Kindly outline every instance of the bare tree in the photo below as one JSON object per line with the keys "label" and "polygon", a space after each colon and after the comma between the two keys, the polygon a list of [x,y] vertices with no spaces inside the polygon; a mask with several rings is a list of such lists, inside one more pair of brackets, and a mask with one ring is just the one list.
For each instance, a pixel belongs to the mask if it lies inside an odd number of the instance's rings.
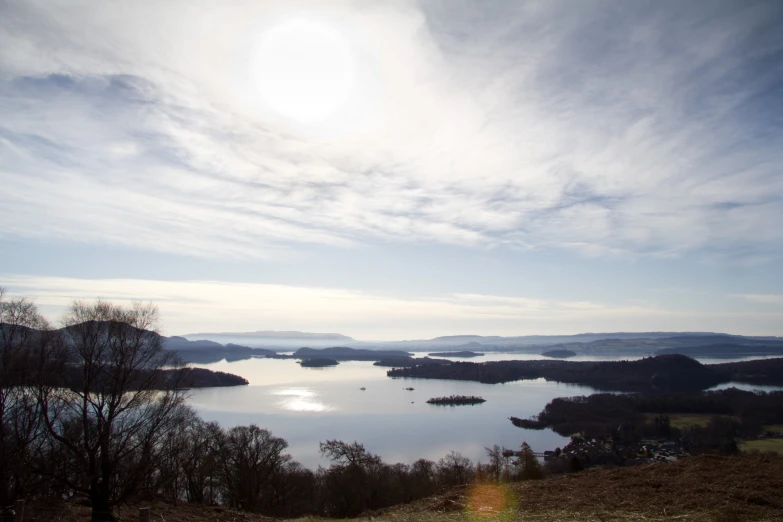
{"label": "bare tree", "polygon": [[272,436],[270,432],[255,425],[231,428],[219,441],[222,464],[224,468],[223,475],[225,501],[232,507],[250,511],[259,511],[267,502],[267,497],[272,496],[271,485],[275,474],[279,472],[283,465],[291,459],[290,455],[283,453],[288,444],[284,439]]}
{"label": "bare tree", "polygon": [[176,364],[173,354],[163,350],[158,328],[158,312],[156,307],[139,303],[124,307],[105,302],[86,303],[77,301],[73,303],[63,322],[62,336],[67,354],[67,368],[64,387],[40,387],[38,398],[45,427],[53,445],[71,461],[55,472],[60,480],[75,492],[87,495],[92,502],[92,521],[114,521],[113,508],[137,491],[156,456],[161,438],[176,425],[174,412],[184,403],[184,394],[177,386],[179,381],[161,370]]}
{"label": "bare tree", "polygon": [[381,493],[381,479],[387,467],[378,456],[367,451],[363,445],[357,442],[349,443],[337,440],[330,440],[320,443],[320,453],[334,462],[328,469],[321,472],[321,479],[324,497],[322,510],[330,516],[341,517],[359,514],[367,509],[380,507],[382,503],[379,497]]}
{"label": "bare tree", "polygon": [[53,381],[58,369],[55,364],[59,358],[55,351],[58,346],[56,333],[39,313],[35,304],[26,299],[6,299],[4,289],[0,286],[0,505],[5,505],[16,499],[24,496],[42,478],[34,470],[33,459],[40,452],[43,441],[42,424],[39,417],[35,384]]}
{"label": "bare tree", "polygon": [[219,444],[224,436],[224,432],[216,422],[207,423],[199,419],[190,425],[188,432],[187,443],[181,464],[186,499],[190,502],[213,504],[217,503],[220,496],[221,484],[221,474],[223,470]]}
{"label": "bare tree", "polygon": [[451,486],[467,484],[471,481],[475,473],[475,469],[470,459],[452,450],[448,455],[439,460],[437,465],[439,478],[442,486]]}
{"label": "bare tree", "polygon": [[412,488],[416,493],[419,498],[434,494],[437,488],[437,482],[436,463],[430,460],[421,458],[412,464],[410,473]]}

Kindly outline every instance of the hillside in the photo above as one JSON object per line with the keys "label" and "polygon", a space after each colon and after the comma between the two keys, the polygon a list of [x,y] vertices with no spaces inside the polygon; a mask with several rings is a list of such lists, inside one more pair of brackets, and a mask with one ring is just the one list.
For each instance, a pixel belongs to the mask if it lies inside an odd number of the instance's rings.
{"label": "hillside", "polygon": [[676,464],[659,464],[609,470],[593,470],[504,486],[476,485],[458,488],[446,494],[386,510],[374,519],[380,521],[471,521],[476,519],[491,521],[599,521],[649,520],[726,521],[745,520],[770,521],[783,519],[783,458],[753,455],[723,457],[706,455],[686,459]]}
{"label": "hillside", "polygon": [[[589,471],[506,485],[477,484],[455,488],[447,492],[408,504],[366,514],[354,520],[375,520],[379,522],[523,521],[571,521],[678,520],[700,522],[752,520],[770,521],[783,519],[783,456],[746,455],[730,457],[704,455],[685,459],[677,463]],[[138,506],[150,506],[150,519],[187,522],[272,522],[273,518],[216,507],[172,503],[159,498],[150,502],[132,504],[122,508],[118,522],[137,521]],[[89,521],[89,508],[78,504],[60,503],[53,505],[30,505],[26,510],[32,519],[65,522]],[[331,519],[307,517],[295,519],[299,522],[327,521]]]}
{"label": "hillside", "polygon": [[262,357],[269,355],[275,355],[276,352],[267,349],[255,348],[229,343],[225,345],[209,340],[196,340],[192,341],[180,336],[162,337],[164,349],[175,352],[185,362],[200,363],[204,364],[223,360],[234,361],[248,359],[255,356]]}

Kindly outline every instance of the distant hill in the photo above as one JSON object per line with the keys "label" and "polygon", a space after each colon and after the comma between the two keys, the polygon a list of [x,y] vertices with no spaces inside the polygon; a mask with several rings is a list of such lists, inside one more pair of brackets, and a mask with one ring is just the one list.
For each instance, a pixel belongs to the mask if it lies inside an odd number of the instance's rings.
{"label": "distant hill", "polygon": [[[263,355],[261,352],[274,353],[266,350],[254,350],[248,347],[231,345],[225,346],[209,341],[199,341],[193,342],[181,337],[164,337],[155,332],[140,329],[125,323],[123,332],[142,336],[146,340],[160,340],[164,350],[176,352],[184,362],[212,362],[233,357],[248,358],[248,353]],[[236,375],[199,368],[168,368],[162,370],[153,386],[158,386],[162,389],[170,385],[177,379],[176,385],[185,388],[196,388],[247,385],[249,381]],[[59,335],[66,346],[74,342],[73,338],[78,338],[83,327],[88,326],[90,334],[107,335],[121,323],[111,323],[104,321],[88,321],[88,322],[72,325],[52,331],[52,335]],[[76,386],[81,382],[82,376],[78,357],[67,361],[65,373],[59,376],[67,386]],[[0,332],[4,341],[8,341],[12,335],[18,337],[32,335],[40,332],[32,328],[16,326],[0,323]]]}
{"label": "distant hill", "polygon": [[338,333],[317,333],[294,331],[279,331],[263,330],[265,331],[244,332],[207,333],[188,334],[182,337],[199,337],[208,338],[212,336],[229,336],[259,338],[292,339],[320,339],[343,340],[353,340],[352,338]]}
{"label": "distant hill", "polygon": [[192,341],[205,340],[226,344],[231,343],[257,348],[259,347],[268,349],[289,350],[307,346],[324,347],[358,343],[353,338],[337,333],[317,333],[294,331],[257,331],[253,332],[219,332],[186,334],[180,337],[186,338]]}
{"label": "distant hill", "polygon": [[[259,349],[281,352],[294,351],[305,346],[312,349],[341,347],[385,352],[394,351],[415,352],[455,352],[460,351],[540,354],[545,351],[570,350],[581,356],[611,356],[615,357],[678,353],[706,357],[712,356],[739,357],[763,354],[778,354],[777,347],[783,348],[783,337],[746,336],[709,332],[623,332],[585,333],[570,335],[485,336],[471,334],[436,337],[429,339],[394,341],[360,341],[339,333],[315,333],[311,332],[262,330],[251,332],[221,332],[189,334],[167,338],[167,348],[180,352],[195,353],[201,351],[201,357],[206,357],[209,350],[232,351],[231,357],[246,358],[255,355],[269,355],[260,351],[240,357],[240,350]],[[693,348],[733,344],[737,349],[721,349],[712,351],[708,348]],[[367,359],[377,361],[377,353]]]}
{"label": "distant hill", "polygon": [[180,336],[163,337],[163,348],[177,353],[184,362],[191,362],[204,364],[224,360],[233,361],[247,359],[256,356],[261,357],[277,353],[271,350],[255,348],[229,343],[225,345],[209,340],[200,340],[192,341]]}
{"label": "distant hill", "polygon": [[428,357],[418,358],[399,356],[393,356],[389,357],[384,357],[374,363],[374,366],[379,366],[397,368],[408,368],[423,365],[447,365],[451,364],[451,361],[440,359],[433,359]]}
{"label": "distant hill", "polygon": [[378,350],[357,349],[346,347],[333,347],[321,349],[316,349],[306,347],[298,349],[294,354],[294,357],[304,359],[325,357],[337,360],[350,360],[359,361],[363,360],[376,361],[386,357],[408,357],[412,354],[404,351],[388,350],[384,351]]}
{"label": "distant hill", "polygon": [[762,344],[744,344],[724,343],[699,346],[686,346],[666,348],[655,353],[659,355],[672,354],[680,354],[690,356],[725,357],[775,356],[783,356],[783,342],[776,345]]}
{"label": "distant hill", "polygon": [[657,339],[682,336],[702,336],[706,335],[719,336],[726,336],[730,334],[718,334],[710,332],[611,332],[607,333],[585,333],[569,335],[534,335],[501,337],[503,336],[490,336],[468,335],[435,337],[429,341],[435,343],[462,343],[473,342],[479,344],[553,344],[575,342],[587,342],[611,339],[625,340],[634,339]]}
{"label": "distant hill", "polygon": [[[461,335],[435,337],[427,340],[411,340],[373,344],[377,346],[391,346],[416,351],[459,350],[510,352],[538,354],[544,349],[573,349],[578,352],[580,346],[591,353],[607,355],[617,354],[620,347],[623,354],[651,354],[662,348],[687,344],[714,344],[716,338],[728,342],[736,338],[765,342],[777,340],[783,342],[783,338],[770,338],[735,336],[727,334],[708,332],[609,332],[607,333],[585,333],[570,335],[553,335],[501,336]],[[701,342],[695,339],[708,338],[713,340]],[[646,348],[642,345],[655,345],[651,348]],[[665,342],[671,339],[676,339],[670,343]],[[609,349],[602,354],[604,348]]]}

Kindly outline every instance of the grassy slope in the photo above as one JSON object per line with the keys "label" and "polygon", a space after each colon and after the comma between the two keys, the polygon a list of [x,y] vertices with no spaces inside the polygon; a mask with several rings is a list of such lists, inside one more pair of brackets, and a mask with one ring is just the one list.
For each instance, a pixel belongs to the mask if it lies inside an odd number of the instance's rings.
{"label": "grassy slope", "polygon": [[[783,456],[745,455],[736,457],[701,456],[689,458],[675,464],[658,464],[608,470],[593,470],[536,481],[500,486],[489,484],[473,485],[455,489],[447,493],[375,513],[367,513],[357,520],[375,520],[379,522],[423,521],[427,522],[591,521],[652,520],[710,521],[723,522],[742,520],[766,521],[783,520]],[[175,507],[162,501],[151,504],[151,520],[170,522],[269,522],[269,518],[217,508],[183,505]],[[47,513],[60,515],[35,519],[75,522],[89,519],[89,509],[81,506],[61,505]],[[123,509],[120,521],[137,521],[135,507]],[[301,518],[298,522],[311,522],[328,520],[317,518]]]}
{"label": "grassy slope", "polygon": [[445,495],[390,509],[373,518],[380,522],[424,521],[429,522],[464,521],[562,521],[685,520],[690,521],[783,520],[783,457],[746,455],[738,457],[698,456],[673,464],[663,464],[606,470],[594,470],[537,481],[514,484],[507,487],[489,486],[472,486],[455,490]]}
{"label": "grassy slope", "polygon": [[730,416],[724,415],[704,414],[682,413],[666,413],[662,414],[647,414],[647,418],[652,420],[656,418],[660,415],[666,415],[670,418],[671,426],[682,430],[694,426],[707,426],[712,418],[716,416],[726,418],[731,418]]}
{"label": "grassy slope", "polygon": [[779,438],[765,438],[767,439],[762,439],[742,441],[740,444],[740,449],[744,451],[749,451],[756,450],[762,452],[774,452],[783,455],[783,439]]}

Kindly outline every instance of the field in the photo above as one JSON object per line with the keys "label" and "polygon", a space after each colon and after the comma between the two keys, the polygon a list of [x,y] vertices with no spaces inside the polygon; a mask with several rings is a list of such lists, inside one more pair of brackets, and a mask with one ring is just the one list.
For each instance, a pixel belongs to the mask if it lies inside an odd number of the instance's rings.
{"label": "field", "polygon": [[783,456],[783,439],[779,438],[765,438],[767,439],[762,439],[743,441],[739,444],[742,451],[748,451],[757,450],[761,452],[775,452]]}
{"label": "field", "polygon": [[[668,414],[671,422],[671,426],[680,430],[694,426],[707,426],[711,418],[715,416],[711,414],[696,414],[686,413],[680,414],[676,413],[674,414]],[[658,418],[658,414],[649,414],[646,416],[650,419]],[[719,417],[726,417],[728,416],[722,415]]]}

